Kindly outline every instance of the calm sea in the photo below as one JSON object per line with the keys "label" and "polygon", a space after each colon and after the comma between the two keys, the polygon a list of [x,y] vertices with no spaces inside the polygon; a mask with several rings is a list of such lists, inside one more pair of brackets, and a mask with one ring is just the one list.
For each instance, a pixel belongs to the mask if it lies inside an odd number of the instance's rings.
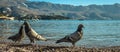
{"label": "calm sea", "polygon": [[[56,44],[55,41],[61,38],[74,32],[75,30],[76,32],[77,27],[79,24],[83,24],[85,28],[83,28],[83,34],[84,32],[82,39],[75,44],[78,46],[93,47],[103,47],[116,46],[120,46],[120,22],[119,20],[115,21],[116,20],[93,20],[95,21],[89,20],[80,21],[78,20],[40,20],[32,21],[33,20],[29,21],[29,22],[34,30],[40,34],[48,39],[51,39],[45,42],[43,41],[37,41],[36,44],[47,45],[52,45],[56,46],[54,45],[62,46],[60,45],[65,46],[71,46],[71,44],[69,43],[64,43]],[[3,36],[7,38],[8,37],[14,35],[18,32],[19,27],[20,29],[21,24],[23,24],[23,21],[0,21],[0,36]],[[27,36],[23,42],[27,43],[29,42],[28,38]],[[8,41],[10,41],[9,39]]]}

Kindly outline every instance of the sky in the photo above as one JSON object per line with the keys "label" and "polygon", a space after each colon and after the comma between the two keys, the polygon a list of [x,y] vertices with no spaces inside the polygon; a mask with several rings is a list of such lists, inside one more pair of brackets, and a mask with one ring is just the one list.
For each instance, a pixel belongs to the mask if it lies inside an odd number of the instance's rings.
{"label": "sky", "polygon": [[81,5],[86,5],[84,6],[93,4],[100,5],[109,4],[120,3],[120,0],[29,0],[32,1],[38,1],[36,2],[40,1],[49,2],[57,4],[65,4],[78,6]]}

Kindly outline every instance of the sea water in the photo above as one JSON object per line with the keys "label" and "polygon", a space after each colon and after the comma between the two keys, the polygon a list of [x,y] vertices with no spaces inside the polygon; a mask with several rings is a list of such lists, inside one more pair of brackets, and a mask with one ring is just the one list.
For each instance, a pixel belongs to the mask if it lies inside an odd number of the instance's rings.
{"label": "sea water", "polygon": [[[68,35],[74,32],[74,30],[75,32],[79,24],[83,24],[85,28],[83,28],[83,36],[81,40],[76,43],[76,46],[80,46],[83,47],[81,46],[90,47],[103,47],[116,46],[120,46],[120,21],[118,20],[85,20],[81,21],[77,20],[38,20],[32,21],[34,20],[30,20],[28,21],[33,29],[38,33],[48,39],[50,40],[46,41],[36,41],[36,44],[47,45],[65,46],[71,46],[71,44],[69,43],[63,43],[65,42],[57,44],[55,43],[56,41],[57,40],[66,36],[67,35]],[[23,23],[25,21],[16,21],[18,20],[11,21],[7,20],[4,20],[0,21],[0,36],[3,36],[7,38],[8,37],[16,34],[17,33],[18,33],[20,27]],[[25,43],[29,43],[29,41],[28,37],[25,37],[24,41]],[[9,39],[8,41],[10,41]]]}

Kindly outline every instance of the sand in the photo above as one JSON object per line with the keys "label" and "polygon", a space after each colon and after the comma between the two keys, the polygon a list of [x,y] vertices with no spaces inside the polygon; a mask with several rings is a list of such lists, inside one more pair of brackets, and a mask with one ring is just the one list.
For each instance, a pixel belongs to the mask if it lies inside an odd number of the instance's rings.
{"label": "sand", "polygon": [[101,48],[97,48],[91,47],[93,48],[79,47],[74,47],[70,46],[72,47],[64,46],[48,46],[44,45],[30,44],[17,43],[9,42],[1,42],[0,40],[0,52],[120,52],[120,46],[106,47]]}

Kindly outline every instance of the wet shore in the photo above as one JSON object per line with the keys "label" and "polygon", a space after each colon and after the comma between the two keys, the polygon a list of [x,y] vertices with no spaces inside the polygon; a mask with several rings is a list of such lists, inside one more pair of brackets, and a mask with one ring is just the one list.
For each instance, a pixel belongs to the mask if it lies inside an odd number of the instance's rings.
{"label": "wet shore", "polygon": [[75,47],[61,46],[51,46],[41,45],[37,44],[39,45],[35,44],[27,44],[19,43],[5,42],[1,42],[0,40],[0,52],[119,52],[120,50],[120,46],[107,47],[99,48],[95,47],[91,48],[81,47]]}

